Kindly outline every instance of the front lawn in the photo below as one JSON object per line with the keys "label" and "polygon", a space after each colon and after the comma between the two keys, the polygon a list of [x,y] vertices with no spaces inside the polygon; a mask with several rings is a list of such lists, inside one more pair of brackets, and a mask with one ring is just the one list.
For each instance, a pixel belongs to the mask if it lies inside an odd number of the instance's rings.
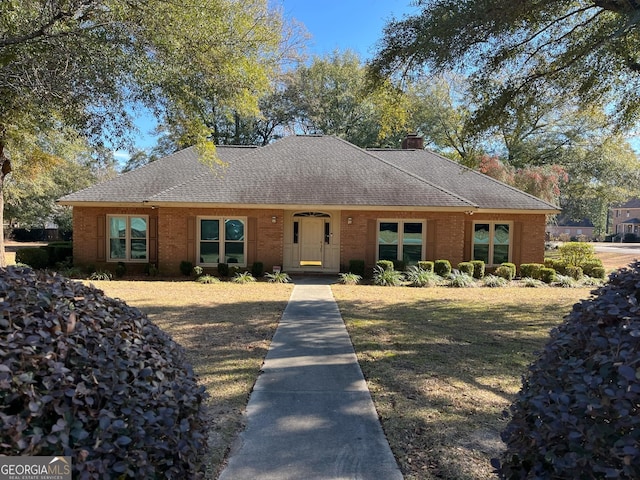
{"label": "front lawn", "polygon": [[521,376],[534,358],[533,353],[547,341],[549,330],[559,323],[579,299],[587,298],[591,289],[537,288],[429,288],[425,289],[335,285],[333,289],[355,348],[385,432],[406,480],[447,479],[454,480],[494,478],[489,461],[503,448],[499,436],[507,421],[503,414],[521,386]]}

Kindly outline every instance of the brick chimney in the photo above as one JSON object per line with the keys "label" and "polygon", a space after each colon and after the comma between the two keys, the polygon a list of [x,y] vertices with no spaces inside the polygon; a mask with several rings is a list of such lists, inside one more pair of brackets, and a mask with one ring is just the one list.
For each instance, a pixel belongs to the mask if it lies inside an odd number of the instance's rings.
{"label": "brick chimney", "polygon": [[402,149],[411,149],[420,150],[424,149],[424,138],[415,133],[411,133],[404,138],[402,142]]}

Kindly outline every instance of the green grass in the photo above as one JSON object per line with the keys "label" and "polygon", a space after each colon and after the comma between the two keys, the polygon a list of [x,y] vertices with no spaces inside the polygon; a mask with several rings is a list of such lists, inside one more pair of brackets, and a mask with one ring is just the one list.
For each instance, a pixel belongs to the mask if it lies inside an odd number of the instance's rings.
{"label": "green grass", "polygon": [[429,289],[395,288],[391,292],[383,287],[335,285],[333,289],[353,342],[389,442],[406,479],[479,479],[492,478],[490,459],[502,449],[499,433],[507,423],[502,413],[512,401],[521,384],[521,376],[534,357],[533,353],[546,342],[549,330],[560,322],[578,299],[588,297],[590,289],[551,289],[501,288],[452,289],[438,287]]}

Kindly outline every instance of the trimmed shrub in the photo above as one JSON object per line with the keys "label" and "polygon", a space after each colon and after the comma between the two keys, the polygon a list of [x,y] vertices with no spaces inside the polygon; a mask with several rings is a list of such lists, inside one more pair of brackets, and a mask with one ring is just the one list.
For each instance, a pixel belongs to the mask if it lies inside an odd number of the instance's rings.
{"label": "trimmed shrub", "polygon": [[16,258],[15,256],[16,263],[27,265],[34,269],[46,269],[49,265],[49,257],[45,248],[35,247],[28,247],[26,248],[21,248],[16,251]]}
{"label": "trimmed shrub", "polygon": [[540,278],[540,270],[546,266],[544,264],[534,263],[530,263],[526,264],[521,264],[520,269],[520,277],[526,277],[539,280]]}
{"label": "trimmed shrub", "polygon": [[570,265],[565,268],[565,275],[575,280],[580,280],[583,276],[583,271],[581,267],[577,266],[572,266]]}
{"label": "trimmed shrub", "polygon": [[457,270],[462,273],[466,274],[472,277],[473,277],[475,268],[472,262],[460,262],[457,266]]}
{"label": "trimmed shrub", "polygon": [[516,277],[517,270],[515,264],[507,262],[505,262],[500,265],[503,266],[504,266],[510,269],[511,269],[512,273],[510,280]]}
{"label": "trimmed shrub", "polygon": [[432,261],[419,261],[417,265],[419,269],[424,270],[422,271],[433,272],[434,270],[434,262]]}
{"label": "trimmed shrub", "polygon": [[546,284],[550,284],[554,282],[556,279],[556,271],[552,268],[542,268],[540,271],[540,280]]}
{"label": "trimmed shrub", "polygon": [[24,268],[9,267],[0,271],[0,295],[3,313],[0,317],[0,401],[3,407],[0,411],[0,454],[9,456],[64,455],[73,457],[72,478],[202,478],[207,444],[207,421],[203,408],[204,388],[199,386],[182,348],[138,310],[104,295],[102,291],[59,276]]}
{"label": "trimmed shrub", "polygon": [[604,267],[592,267],[591,270],[589,277],[595,278],[598,279],[605,279],[606,275],[606,272]]}
{"label": "trimmed shrub", "polygon": [[217,271],[219,276],[222,277],[228,277],[229,275],[229,265],[226,263],[219,263],[217,266]]}
{"label": "trimmed shrub", "polygon": [[361,277],[362,278],[365,274],[365,261],[363,260],[350,260],[349,263],[349,268],[348,272],[356,275]]}
{"label": "trimmed shrub", "polygon": [[474,265],[474,269],[473,276],[476,279],[481,279],[484,277],[485,273],[485,265],[484,261],[480,260],[473,260],[470,262]]}
{"label": "trimmed shrub", "polygon": [[504,264],[495,269],[494,275],[503,278],[508,281],[509,281],[513,280],[514,276],[515,276],[513,270],[508,266]]}
{"label": "trimmed shrub", "polygon": [[[584,274],[590,277],[599,278],[604,278],[604,267],[602,260],[598,258],[595,258],[590,260],[586,261],[579,265],[582,269]],[[600,269],[602,269],[603,275],[600,277]],[[594,275],[594,269],[598,269],[596,272]]]}
{"label": "trimmed shrub", "polygon": [[394,265],[393,261],[389,260],[379,260],[376,262],[376,266],[379,267],[383,268],[385,270],[394,270]]}
{"label": "trimmed shrub", "polygon": [[251,270],[251,274],[256,278],[261,278],[264,274],[264,266],[263,262],[255,261],[257,262],[253,262]]}
{"label": "trimmed shrub", "polygon": [[45,248],[48,254],[49,266],[55,266],[56,264],[69,261],[73,256],[73,246],[72,242],[66,241],[61,241],[59,242],[52,242],[48,244]]}
{"label": "trimmed shrub", "polygon": [[498,466],[501,478],[601,478],[640,479],[640,379],[637,371],[640,360],[640,318],[637,287],[640,276],[640,263],[636,262],[629,267],[611,275],[609,282],[595,291],[592,297],[577,304],[559,327],[552,330],[550,339],[537,359],[529,368],[520,391],[510,409],[512,417],[502,435],[507,447]]}
{"label": "trimmed shrub", "polygon": [[124,262],[118,262],[115,268],[115,274],[117,278],[123,278],[126,273],[126,266]]}
{"label": "trimmed shrub", "polygon": [[403,274],[397,270],[391,269],[389,270],[384,268],[380,265],[377,265],[374,270],[373,276],[373,280],[375,285],[384,286],[397,286],[401,285],[404,279]]}
{"label": "trimmed shrub", "polygon": [[188,261],[181,261],[179,267],[182,274],[182,275],[186,276],[190,276],[192,271],[194,267],[192,262]]}
{"label": "trimmed shrub", "polygon": [[450,275],[452,271],[452,268],[449,260],[440,259],[434,262],[434,272],[441,277],[446,277]]}

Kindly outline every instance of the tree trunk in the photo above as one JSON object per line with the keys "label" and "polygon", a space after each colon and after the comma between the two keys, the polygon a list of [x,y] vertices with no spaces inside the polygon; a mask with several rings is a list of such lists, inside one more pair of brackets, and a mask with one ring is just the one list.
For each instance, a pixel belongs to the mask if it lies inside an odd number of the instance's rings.
{"label": "tree trunk", "polygon": [[0,268],[6,267],[5,247],[4,230],[4,179],[11,171],[11,162],[4,152],[5,143],[0,140]]}

